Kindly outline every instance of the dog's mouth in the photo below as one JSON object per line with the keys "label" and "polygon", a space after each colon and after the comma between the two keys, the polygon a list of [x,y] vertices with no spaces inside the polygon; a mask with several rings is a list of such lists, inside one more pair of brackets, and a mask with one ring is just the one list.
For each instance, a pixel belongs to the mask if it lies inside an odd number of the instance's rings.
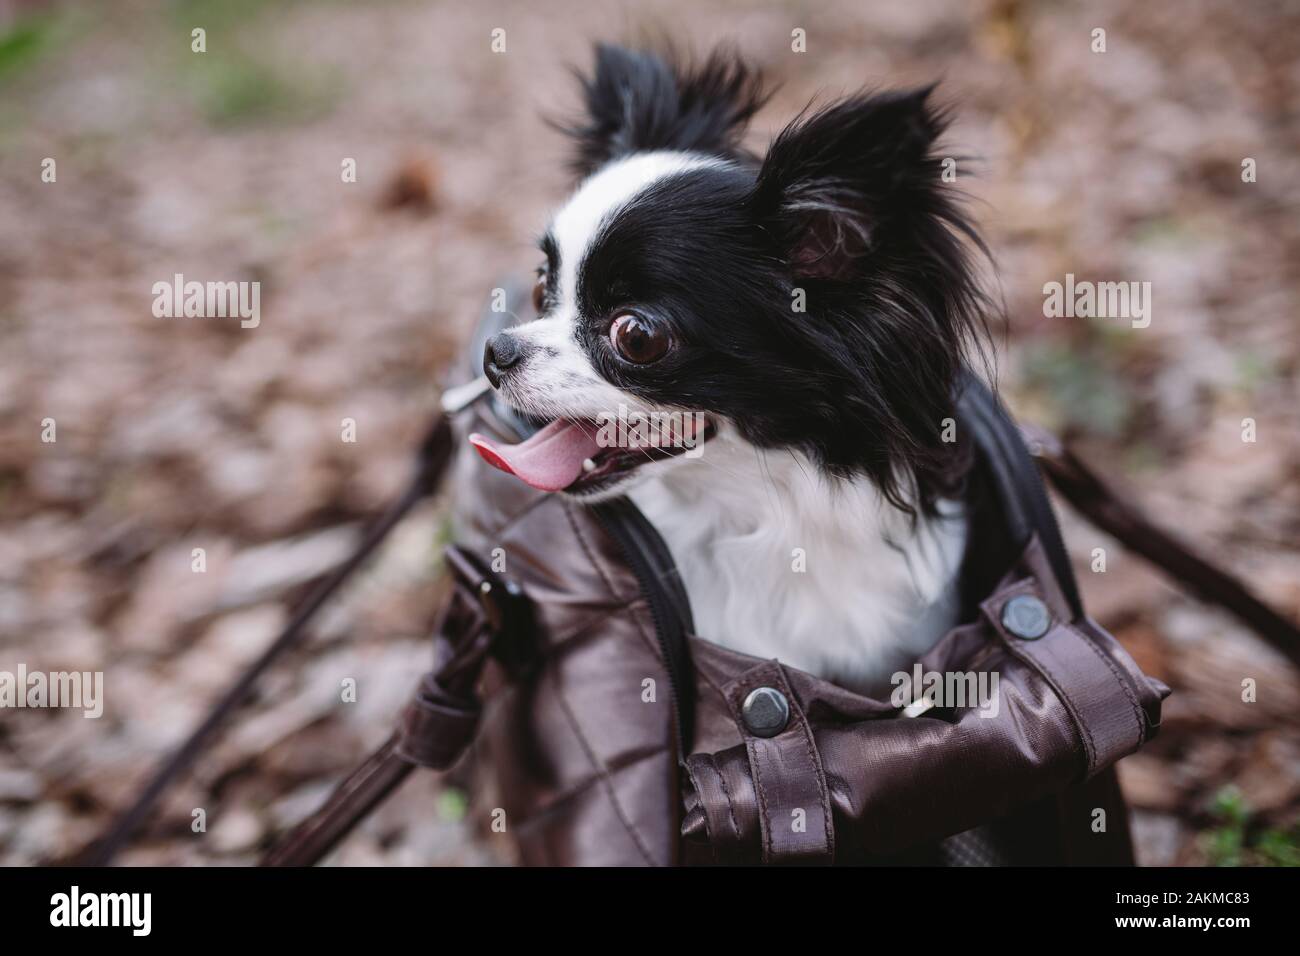
{"label": "dog's mouth", "polygon": [[471,444],[486,462],[542,491],[588,494],[614,484],[648,463],[678,456],[699,449],[714,433],[714,424],[702,415],[683,414],[668,426],[648,432],[622,432],[591,419],[555,419],[529,438],[516,444],[499,443],[479,433],[469,435]]}

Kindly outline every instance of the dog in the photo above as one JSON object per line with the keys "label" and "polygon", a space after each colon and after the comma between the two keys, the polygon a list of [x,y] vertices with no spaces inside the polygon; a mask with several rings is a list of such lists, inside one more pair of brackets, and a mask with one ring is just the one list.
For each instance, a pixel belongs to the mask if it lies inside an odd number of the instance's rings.
{"label": "dog", "polygon": [[[985,328],[988,305],[973,264],[984,245],[949,184],[934,145],[948,123],[930,88],[855,95],[803,110],[758,157],[741,145],[748,121],[767,100],[761,77],[733,53],[716,52],[692,65],[672,56],[601,45],[592,74],[582,80],[586,115],[564,129],[576,145],[577,186],[542,235],[534,299],[539,318],[493,336],[484,350],[484,373],[503,401],[541,427],[531,438],[512,447],[477,434],[470,438],[483,458],[538,488],[588,503],[626,494],[658,528],[690,594],[697,635],[735,650],[781,662],[864,692],[881,690],[958,622],[958,580],[970,524],[961,490],[971,457],[964,443],[951,438],[955,388]],[[671,423],[665,428],[627,430],[636,438],[611,443],[603,428],[612,415]]]}

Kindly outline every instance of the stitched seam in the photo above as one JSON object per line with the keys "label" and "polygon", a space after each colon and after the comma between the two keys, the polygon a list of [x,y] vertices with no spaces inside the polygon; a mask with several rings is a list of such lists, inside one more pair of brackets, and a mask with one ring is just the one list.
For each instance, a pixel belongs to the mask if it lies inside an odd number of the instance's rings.
{"label": "stitched seam", "polygon": [[[606,572],[596,558],[573,516],[567,503],[562,503],[566,517],[578,540],[580,547],[607,588],[615,598],[619,596]],[[560,644],[576,636],[595,624],[600,623],[613,617],[640,602],[644,602],[644,596],[639,596],[612,609],[603,617],[589,621],[576,628],[569,634],[556,639],[555,643]],[[484,531],[484,536],[496,536],[501,534],[533,510],[549,500],[549,496],[544,496],[530,503],[518,513],[505,519],[502,523]],[[633,615],[639,631],[657,657],[661,657],[660,650],[654,640],[649,640],[639,619]]]}
{"label": "stitched seam", "polygon": [[[567,502],[563,505],[566,516],[583,552],[604,584],[615,599],[619,598],[618,592],[604,568],[597,558],[594,550],[590,545],[574,516],[572,507]],[[643,641],[652,651],[663,666],[667,667],[667,663],[663,658],[658,642],[647,634],[638,615],[633,613],[631,616]],[[622,611],[638,601],[645,601],[644,595],[638,593],[637,597],[628,602],[616,611]]]}
{"label": "stitched seam", "polygon": [[[815,746],[810,726],[801,707],[798,707],[797,713],[810,761],[815,769],[817,778],[818,798],[823,815],[823,824],[824,844],[827,854],[833,858],[833,826],[828,799],[825,772]],[[781,677],[790,701],[794,702],[795,698],[782,669]]]}
{"label": "stitched seam", "polygon": [[[554,639],[554,645],[560,645],[594,627],[620,614],[638,602],[644,601],[644,597],[637,597],[614,607],[600,617],[588,620],[565,635]],[[566,505],[565,514],[578,539],[583,552],[614,597],[618,597],[609,579],[597,563],[581,534]],[[487,532],[485,536],[494,536],[502,534],[505,530],[534,509],[549,500],[549,496],[545,496],[530,504],[515,515],[506,519],[503,523]]]}
{"label": "stitched seam", "polygon": [[705,683],[710,688],[721,698],[725,707],[727,704],[727,696],[720,685],[715,682],[711,677],[703,668],[697,667],[695,672],[699,679]]}
{"label": "stitched seam", "polygon": [[[700,668],[696,667],[693,671],[694,676],[704,684],[704,688],[712,691],[720,701],[724,713],[731,712],[729,700],[722,688],[717,684]],[[704,696],[701,689],[697,686],[696,691],[697,713],[703,710]]]}
{"label": "stitched seam", "polygon": [[567,520],[585,555],[605,585],[610,594],[616,598],[619,596],[617,591],[602,565],[597,560],[573,515],[572,508],[568,503],[564,501],[563,508]]}
{"label": "stitched seam", "polygon": [[627,817],[615,793],[608,770],[592,748],[568,702],[567,697],[557,681],[552,678],[555,688],[556,697],[562,708],[579,742],[588,758],[597,772],[616,815],[640,853],[649,865],[657,865],[656,861]]}
{"label": "stitched seam", "polygon": [[491,535],[499,535],[505,532],[535,509],[548,501],[549,497],[544,495],[531,502],[515,514],[507,517],[498,525],[492,528],[487,533]]}
{"label": "stitched seam", "polygon": [[767,806],[767,802],[762,780],[763,775],[759,762],[755,757],[755,745],[753,740],[747,740],[746,745],[748,758],[752,767],[757,768],[753,774],[754,781],[760,809],[760,833],[763,857],[764,862],[769,862],[771,858],[770,821]]}
{"label": "stitched seam", "polygon": [[[589,544],[579,526],[574,519],[567,503],[566,510],[569,514],[569,519],[585,553],[610,591],[617,597],[617,591],[614,587],[611,580],[607,577],[593,549]],[[632,618],[643,640],[659,660],[664,667],[668,668],[668,663],[663,654],[663,650],[658,640],[651,636],[646,630],[640,617],[634,614]],[[642,601],[648,606],[638,584],[638,598],[632,600],[629,605]]]}
{"label": "stitched seam", "polygon": [[[517,829],[543,822],[553,813],[602,782],[598,772],[570,786],[553,797],[540,809],[514,823]],[[613,771],[615,775],[625,770],[638,766],[646,761],[665,753],[666,747],[643,751]]]}
{"label": "stitched seam", "polygon": [[733,799],[726,782],[725,774],[714,764],[714,772],[718,778],[720,786],[726,798],[728,815],[732,826],[732,832],[739,836],[741,832],[739,824],[734,814]]}
{"label": "stitched seam", "polygon": [[[760,834],[762,846],[763,860],[766,864],[773,859],[773,847],[771,833],[771,822],[769,804],[763,783],[764,775],[761,762],[756,758],[757,744],[753,737],[747,735],[746,747],[760,808]],[[769,666],[762,669],[757,679],[765,683],[781,683],[782,676],[779,670]],[[733,712],[743,727],[743,718],[737,701]]]}
{"label": "stitched seam", "polygon": [[[575,735],[596,772],[616,815],[645,861],[652,866],[658,864],[630,821],[616,796],[608,770],[598,758],[585,735],[561,687],[556,681],[556,696]],[[616,599],[619,595],[605,570],[597,560],[573,515],[571,507],[567,502],[560,502],[567,520],[584,554],[606,587],[610,595]],[[543,497],[503,524],[496,533],[500,532],[549,498]],[[626,610],[626,604],[611,609],[603,618],[588,622],[588,626],[593,626]]]}
{"label": "stitched seam", "polygon": [[598,617],[590,618],[561,635],[554,636],[551,641],[551,645],[558,650],[568,643],[588,635],[588,632],[612,619],[619,617],[639,603],[644,603],[644,599],[638,598],[624,604],[615,606]]}
{"label": "stitched seam", "polygon": [[1066,624],[1067,628],[1079,637],[1085,644],[1102,662],[1110,671],[1123,692],[1129,700],[1137,726],[1136,743],[1140,744],[1143,736],[1143,723],[1140,706],[1128,685],[1116,668],[1113,662],[1105,655],[1081,632],[1071,624]]}
{"label": "stitched seam", "polygon": [[1087,763],[1087,775],[1091,776],[1098,764],[1096,743],[1088,726],[1073,699],[1065,690],[1066,685],[1058,678],[1052,668],[1038,655],[1027,649],[1024,644],[1017,645],[1014,637],[1007,634],[1002,623],[1000,614],[995,612],[995,604],[1003,605],[1014,597],[1024,594],[1037,595],[1031,579],[1024,579],[1001,594],[984,602],[985,611],[994,628],[1013,655],[1039,670],[1047,676],[1057,697],[1065,704],[1077,728],[1081,731]]}
{"label": "stitched seam", "polygon": [[1043,660],[1037,656],[1026,652],[1031,663],[1041,669],[1049,678],[1058,696],[1067,706],[1076,724],[1084,735],[1088,761],[1088,771],[1090,776],[1097,764],[1097,751],[1095,741],[1087,724],[1083,719],[1073,699],[1064,689],[1066,685],[1057,677],[1055,671]]}
{"label": "stitched seam", "polygon": [[[721,862],[719,858],[719,851],[717,847],[716,835],[712,833],[708,811],[701,797],[700,806],[703,813],[710,859],[715,863]],[[690,760],[686,760],[683,764],[691,784],[698,797],[703,791],[699,781],[699,776]],[[730,798],[728,794],[728,812],[732,819],[733,833],[739,835],[739,829],[736,825],[734,815],[731,814]],[[722,775],[718,769],[714,761],[713,773],[721,780]],[[722,782],[722,790],[726,793],[725,782]]]}

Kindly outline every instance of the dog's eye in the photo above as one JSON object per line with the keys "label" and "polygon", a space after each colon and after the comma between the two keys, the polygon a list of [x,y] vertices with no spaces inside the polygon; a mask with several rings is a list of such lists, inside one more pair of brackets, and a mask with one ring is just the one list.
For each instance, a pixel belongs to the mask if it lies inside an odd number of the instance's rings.
{"label": "dog's eye", "polygon": [[627,361],[637,364],[647,364],[662,358],[669,348],[670,340],[666,332],[631,313],[622,313],[615,318],[610,328],[609,335],[611,343],[618,354]]}
{"label": "dog's eye", "polygon": [[537,272],[537,277],[532,292],[532,303],[536,312],[542,313],[545,302],[545,298],[547,279],[546,272],[540,268]]}

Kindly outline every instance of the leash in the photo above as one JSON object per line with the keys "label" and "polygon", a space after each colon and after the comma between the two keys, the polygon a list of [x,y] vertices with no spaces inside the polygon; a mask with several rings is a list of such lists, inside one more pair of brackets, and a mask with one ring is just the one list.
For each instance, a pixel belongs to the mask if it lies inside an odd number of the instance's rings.
{"label": "leash", "polygon": [[[471,742],[479,707],[472,683],[456,684],[461,710],[437,702],[438,688],[447,686],[445,674],[427,674],[393,735],[342,782],[323,806],[294,829],[263,859],[261,866],[310,866],[319,861],[405,780],[416,765],[446,770]],[[1049,432],[1030,426],[1022,426],[1030,455],[1062,495],[1088,519],[1195,591],[1202,599],[1226,607],[1300,666],[1300,631],[1253,595],[1235,577],[1205,561],[1149,521],[1134,507],[1123,502]],[[459,553],[460,562],[449,559],[459,549],[450,548],[448,564],[457,576],[462,594],[502,594],[484,573],[468,554]],[[459,623],[450,617],[440,626],[437,639],[451,646],[470,646],[483,639],[478,625]],[[527,601],[507,583],[504,592],[526,609]],[[513,634],[527,633],[527,627],[517,623],[504,625]],[[496,645],[498,649],[519,644],[515,636]],[[506,621],[510,614],[497,610],[495,620]],[[441,721],[425,715],[433,709],[443,715]],[[483,659],[472,654],[467,657],[480,667]]]}
{"label": "leash", "polygon": [[455,583],[434,635],[435,667],[421,680],[394,733],[337,787],[323,805],[285,836],[261,861],[261,867],[311,866],[322,858],[403,783],[415,767],[444,771],[457,762],[475,737],[482,705],[475,686],[490,655],[498,657],[509,670],[524,666],[532,620],[528,602],[515,583],[497,577],[471,554],[453,545],[445,553]]}
{"label": "leash", "polygon": [[[530,604],[515,583],[500,578],[471,554],[453,545],[445,552],[454,585],[434,633],[435,666],[420,682],[391,736],[339,784],[322,806],[286,835],[260,862],[267,867],[308,866],[318,862],[404,782],[417,766],[441,771],[453,766],[474,739],[482,706],[475,688],[488,657],[496,657],[510,675],[518,676],[528,665],[532,625]],[[183,743],[162,763],[131,805],[78,861],[84,865],[108,865],[152,811],[165,791],[211,743],[217,731],[247,699],[261,675],[302,638],[306,624],[417,503],[436,490],[452,455],[452,432],[446,416],[439,414],[433,419],[419,448],[415,473],[407,489],[367,533],[353,554],[307,595],[284,630],[235,681]],[[1300,667],[1300,629],[1262,602],[1236,578],[1202,558],[1122,501],[1055,436],[1035,426],[1021,426],[1030,452],[1054,487],[1088,520],[1170,574],[1204,600],[1224,607]],[[479,379],[444,394],[443,410],[450,414],[478,400],[488,391],[486,379]]]}
{"label": "leash", "polygon": [[1300,629],[1258,598],[1241,581],[1197,554],[1195,550],[1152,522],[1135,507],[1125,502],[1073,453],[1058,437],[1035,425],[1021,425],[1027,445],[1051,483],[1076,510],[1095,525],[1187,587],[1202,601],[1220,606],[1285,655],[1295,666],[1300,667]]}
{"label": "leash", "polygon": [[76,860],[80,865],[107,866],[149,816],[168,787],[193,764],[199,755],[211,744],[217,731],[246,700],[265,671],[303,638],[305,627],[330,597],[355,572],[412,508],[436,489],[451,459],[453,441],[450,423],[442,412],[434,416],[418,449],[415,472],[407,488],[368,531],[354,552],[312,590],[296,609],[285,628],[250,666],[236,679],[180,746],[158,767],[127,810]]}

